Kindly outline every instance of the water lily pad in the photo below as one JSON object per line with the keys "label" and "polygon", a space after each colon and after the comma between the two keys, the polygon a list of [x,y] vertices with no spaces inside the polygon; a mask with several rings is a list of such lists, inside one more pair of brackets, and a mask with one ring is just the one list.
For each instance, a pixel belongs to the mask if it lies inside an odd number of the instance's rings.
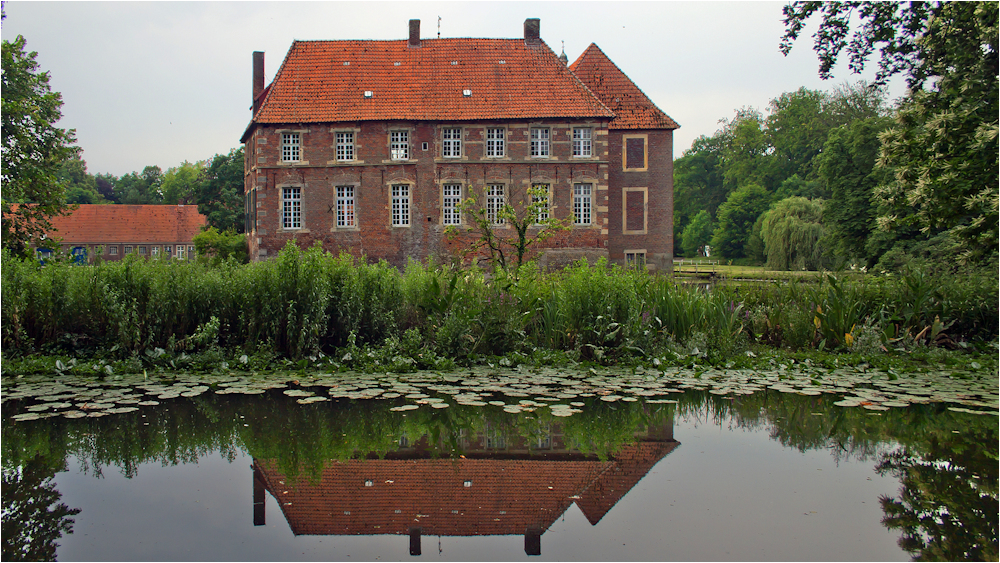
{"label": "water lily pad", "polygon": [[418,405],[409,404],[403,405],[395,407],[388,409],[391,411],[397,411],[395,412],[404,411],[414,410],[419,408]]}

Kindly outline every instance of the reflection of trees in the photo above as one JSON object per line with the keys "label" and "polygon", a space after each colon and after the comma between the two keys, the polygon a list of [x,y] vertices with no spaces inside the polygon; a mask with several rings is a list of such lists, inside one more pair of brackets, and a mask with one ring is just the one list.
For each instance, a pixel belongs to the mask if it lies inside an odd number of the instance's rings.
{"label": "reflection of trees", "polygon": [[929,440],[925,452],[906,447],[885,455],[876,468],[880,474],[891,474],[900,479],[902,485],[897,499],[884,496],[879,499],[886,516],[881,520],[887,528],[901,530],[899,545],[917,560],[968,560],[985,561],[998,559],[998,456],[996,431],[987,428],[983,431],[936,435]]}
{"label": "reflection of trees", "polygon": [[2,501],[3,537],[2,557],[4,561],[21,560],[56,560],[57,539],[65,533],[70,535],[74,521],[70,516],[80,513],[80,509],[71,509],[62,503],[56,504],[62,496],[52,481],[56,471],[52,466],[46,464],[39,456],[17,468],[4,468],[2,478]]}

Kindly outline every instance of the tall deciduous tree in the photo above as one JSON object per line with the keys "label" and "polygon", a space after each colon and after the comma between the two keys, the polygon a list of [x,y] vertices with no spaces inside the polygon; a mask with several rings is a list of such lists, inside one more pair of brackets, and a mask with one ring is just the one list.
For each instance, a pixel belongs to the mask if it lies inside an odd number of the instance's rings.
{"label": "tall deciduous tree", "polygon": [[[26,40],[19,35],[13,42],[2,40],[2,241],[2,246],[21,254],[51,228],[50,217],[66,213],[65,185],[56,178],[62,163],[73,154],[74,131],[59,128],[54,125],[61,117],[62,97],[50,89],[48,72],[40,72],[36,61],[37,53],[25,51]],[[13,205],[26,203],[33,205]]]}
{"label": "tall deciduous tree", "polygon": [[764,187],[756,184],[749,184],[733,191],[726,200],[719,208],[717,214],[717,223],[713,235],[711,245],[714,251],[729,259],[738,259],[746,256],[746,250],[745,246],[750,238],[751,230],[758,217],[770,207],[771,195]]}
{"label": "tall deciduous tree", "polygon": [[791,197],[775,203],[773,207],[761,216],[761,238],[764,244],[764,253],[767,259],[767,267],[774,270],[804,269],[815,270],[822,266],[824,253],[821,242],[824,230],[822,201],[808,199],[801,197]]}
{"label": "tall deciduous tree", "polygon": [[710,243],[712,236],[712,231],[711,218],[707,210],[702,210],[693,218],[683,232],[681,240],[681,248],[685,256],[691,257],[695,257],[699,255],[699,250]]}
{"label": "tall deciduous tree", "polygon": [[202,161],[193,163],[186,161],[179,166],[170,168],[163,175],[160,184],[160,191],[163,197],[162,203],[168,205],[191,204],[196,202],[196,196],[206,164]]}
{"label": "tall deciduous tree", "polygon": [[200,212],[207,217],[208,224],[215,227],[220,231],[230,230],[240,233],[244,232],[244,207],[243,203],[244,183],[244,152],[242,147],[233,149],[227,154],[216,154],[203,172],[195,193]]}

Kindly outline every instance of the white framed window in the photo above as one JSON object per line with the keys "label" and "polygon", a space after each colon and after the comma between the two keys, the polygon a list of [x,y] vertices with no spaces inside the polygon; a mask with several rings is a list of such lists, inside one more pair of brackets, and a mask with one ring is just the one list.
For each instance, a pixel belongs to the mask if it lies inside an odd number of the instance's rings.
{"label": "white framed window", "polygon": [[461,144],[462,128],[444,128],[442,134],[442,156],[446,158],[456,158],[461,157],[462,151]]}
{"label": "white framed window", "polygon": [[486,131],[486,158],[499,158],[505,156],[505,128],[488,128]]}
{"label": "white framed window", "polygon": [[187,253],[190,258],[194,258],[195,254],[195,247],[190,245],[187,248]]}
{"label": "white framed window", "polygon": [[281,133],[281,160],[284,162],[296,162],[301,160],[301,133]]}
{"label": "white framed window", "polygon": [[573,128],[573,157],[592,157],[592,129],[588,128]]}
{"label": "white framed window", "polygon": [[550,156],[550,130],[547,128],[531,128],[530,133],[530,156],[536,158],[546,158]]}
{"label": "white framed window", "polygon": [[144,256],[145,256],[147,252],[147,248],[148,247],[140,245],[142,246],[138,246],[138,254]]}
{"label": "white framed window", "polygon": [[337,227],[356,227],[354,186],[336,186],[336,199]]}
{"label": "white framed window", "polygon": [[391,206],[392,216],[392,226],[410,226],[410,186],[406,184],[395,184],[391,186],[392,196]]}
{"label": "white framed window", "polygon": [[536,208],[537,212],[536,223],[540,224],[549,219],[549,184],[532,184],[532,204],[537,206]]}
{"label": "white framed window", "polygon": [[646,262],[646,254],[645,250],[625,250],[625,258],[626,266],[640,268],[645,268]]}
{"label": "white framed window", "polygon": [[162,248],[164,248],[164,255],[168,258],[172,256],[172,253],[173,249],[172,245],[166,245]]}
{"label": "white framed window", "polygon": [[442,188],[443,194],[442,204],[443,214],[443,224],[448,225],[461,225],[461,212],[462,184],[444,184]]}
{"label": "white framed window", "polygon": [[118,255],[118,250],[119,250],[117,245],[113,245],[115,246],[111,246],[107,249],[109,250],[109,255]]}
{"label": "white framed window", "polygon": [[592,185],[587,183],[576,183],[574,186],[573,207],[574,219],[574,224],[579,225],[590,225],[592,222]]}
{"label": "white framed window", "polygon": [[160,247],[158,246],[152,246],[150,250],[151,254],[152,257],[156,257],[159,255]]}
{"label": "white framed window", "polygon": [[[282,187],[282,229],[302,229],[302,200],[301,187]],[[180,245],[178,245],[178,258],[180,255]]]}
{"label": "white framed window", "polygon": [[409,160],[409,140],[408,131],[390,131],[390,156],[391,160]]}
{"label": "white framed window", "polygon": [[182,260],[186,258],[185,246],[181,245],[177,245],[176,248],[176,258]]}
{"label": "white framed window", "polygon": [[490,184],[487,186],[486,201],[486,205],[487,217],[492,224],[497,225],[501,225],[505,224],[505,220],[500,213],[505,204],[504,185],[500,184]]}
{"label": "white framed window", "polygon": [[354,132],[335,132],[336,144],[336,161],[351,161],[355,160]]}
{"label": "white framed window", "polygon": [[129,254],[133,252],[133,246],[131,245],[125,245],[124,249],[124,253],[127,254]]}

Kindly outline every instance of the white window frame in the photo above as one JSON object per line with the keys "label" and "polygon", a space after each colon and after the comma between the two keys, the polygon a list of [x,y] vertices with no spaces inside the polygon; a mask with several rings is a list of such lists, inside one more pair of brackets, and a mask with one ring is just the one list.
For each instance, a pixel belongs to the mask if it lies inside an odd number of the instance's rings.
{"label": "white window frame", "polygon": [[447,183],[442,185],[442,223],[445,225],[462,225],[462,220],[461,213],[462,187],[462,183]]}
{"label": "white window frame", "polygon": [[186,259],[186,249],[184,245],[176,245],[176,258],[180,260]]}
{"label": "white window frame", "polygon": [[395,130],[390,132],[390,160],[409,160],[410,155],[409,138],[409,131],[405,130]]}
{"label": "white window frame", "polygon": [[352,131],[337,131],[335,134],[335,152],[337,161],[353,161],[356,159],[355,154],[355,148],[354,139],[355,133]]}
{"label": "white window frame", "polygon": [[589,158],[593,156],[592,135],[592,128],[573,128],[573,132],[572,153],[574,158]]}
{"label": "white window frame", "polygon": [[574,225],[591,225],[593,222],[593,185],[589,183],[574,183],[573,203]]}
{"label": "white window frame", "polygon": [[540,188],[544,188],[545,192],[545,196],[540,196],[534,193],[531,196],[532,200],[532,204],[541,203],[545,205],[537,210],[536,224],[541,224],[549,219],[550,215],[550,200],[551,186],[547,183],[537,183],[532,185],[532,190],[536,191]]}
{"label": "white window frame", "polygon": [[351,185],[335,186],[336,208],[336,224],[337,228],[353,228],[357,226],[356,211],[355,186]]}
{"label": "white window frame", "polygon": [[624,253],[626,267],[641,267],[645,269],[647,262],[645,249],[639,250],[625,250]]}
{"label": "white window frame", "polygon": [[124,254],[128,254],[133,253],[134,249],[133,245],[125,245],[124,248]]}
{"label": "white window frame", "polygon": [[281,188],[281,228],[284,230],[300,230],[303,228],[302,211],[302,186],[286,186]]}
{"label": "white window frame", "polygon": [[301,162],[301,132],[286,132],[281,134],[281,162]]}
{"label": "white window frame", "polygon": [[488,184],[486,191],[486,207],[487,217],[492,225],[503,225],[506,223],[504,218],[499,214],[505,204],[505,188],[504,184]]}
{"label": "white window frame", "polygon": [[117,245],[113,245],[108,247],[109,255],[118,255],[118,247]]}
{"label": "white window frame", "polygon": [[406,227],[410,226],[410,184],[392,184],[391,189],[391,219],[393,227]]}
{"label": "white window frame", "polygon": [[144,256],[147,254],[147,247],[144,245],[140,245],[137,250],[139,255]]}
{"label": "white window frame", "polygon": [[195,256],[195,248],[192,244],[187,246],[187,251],[189,258],[193,259]]}
{"label": "white window frame", "polygon": [[505,151],[505,147],[506,129],[502,128],[486,128],[486,139],[485,158],[502,158],[506,156]]}
{"label": "white window frame", "polygon": [[164,245],[164,252],[165,256],[169,258],[170,257],[172,256],[173,249],[173,245]]}
{"label": "white window frame", "polygon": [[462,128],[442,128],[442,158],[460,158],[462,155]]}
{"label": "white window frame", "polygon": [[150,247],[150,256],[152,257],[156,257],[159,255],[160,247],[157,245]]}
{"label": "white window frame", "polygon": [[551,153],[550,136],[550,129],[543,127],[532,127],[530,130],[530,154],[531,158],[549,158]]}

